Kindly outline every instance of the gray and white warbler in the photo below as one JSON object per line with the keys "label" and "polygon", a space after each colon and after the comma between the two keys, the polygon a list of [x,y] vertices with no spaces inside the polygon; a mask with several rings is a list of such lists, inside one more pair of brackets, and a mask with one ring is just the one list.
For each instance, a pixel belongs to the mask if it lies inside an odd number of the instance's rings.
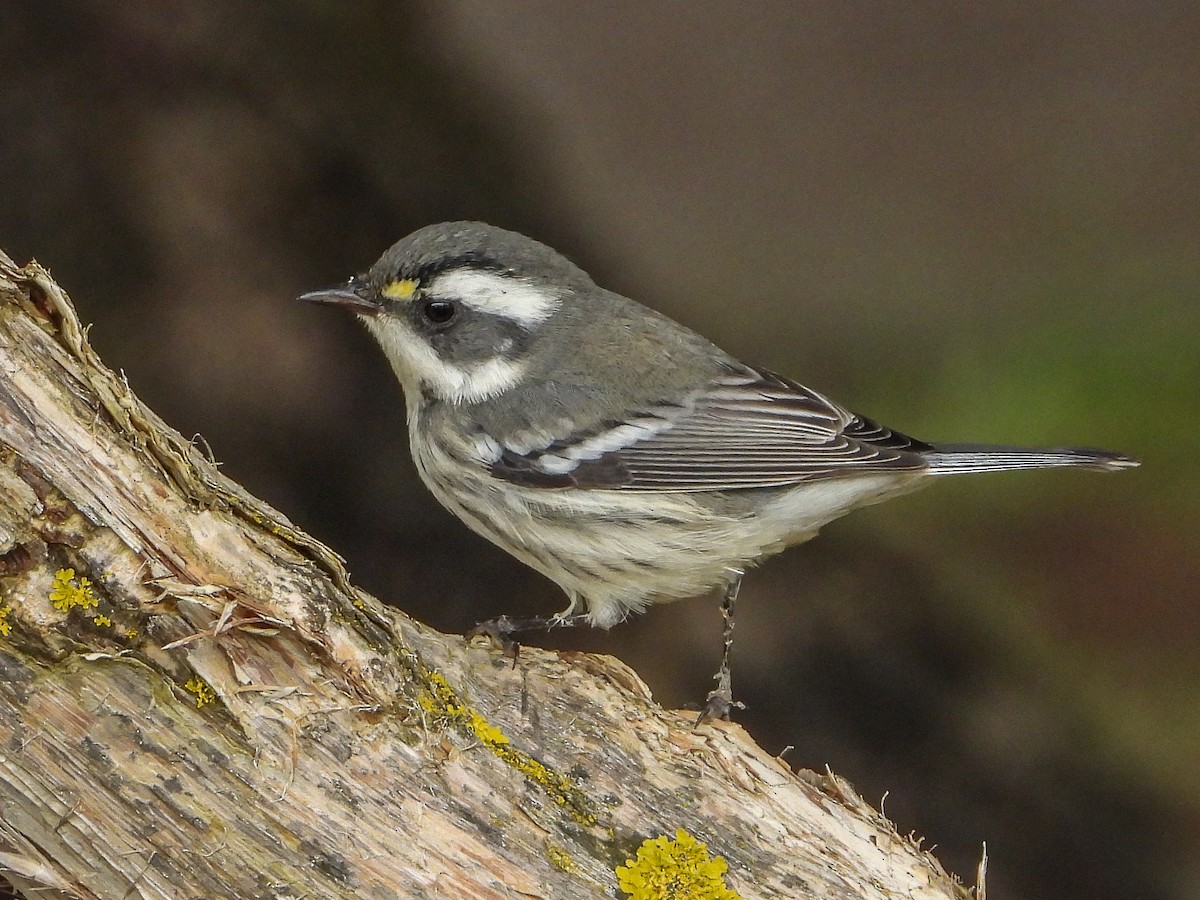
{"label": "gray and white warbler", "polygon": [[608,628],[649,605],[724,589],[725,655],[704,715],[727,715],[733,704],[728,663],[734,602],[746,566],[814,536],[821,526],[853,509],[906,493],[944,475],[1064,466],[1116,471],[1139,464],[1130,457],[1099,449],[1035,449],[921,442],[851,412],[818,392],[772,372],[740,362],[695,332],[632,300],[597,286],[587,274],[551,248],[524,236],[480,223],[456,222],[425,227],[395,243],[369,270],[340,287],[304,294],[302,298],[355,312],[380,344],[404,390],[412,454],[421,478],[441,503],[474,530],[558,584],[570,598],[568,607],[554,618],[494,622],[493,633],[507,634],[538,625],[580,623]]}

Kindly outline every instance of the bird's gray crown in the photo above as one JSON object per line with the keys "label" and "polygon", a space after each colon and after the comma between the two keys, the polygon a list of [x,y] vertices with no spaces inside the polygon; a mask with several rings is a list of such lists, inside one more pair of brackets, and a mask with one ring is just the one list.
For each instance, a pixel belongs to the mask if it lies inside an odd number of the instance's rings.
{"label": "bird's gray crown", "polygon": [[370,270],[367,278],[376,289],[398,280],[407,279],[423,284],[439,273],[459,268],[466,268],[522,278],[533,284],[551,284],[565,289],[592,284],[589,276],[563,256],[548,246],[517,233],[479,222],[460,221],[436,224],[422,228],[403,238],[386,251]]}

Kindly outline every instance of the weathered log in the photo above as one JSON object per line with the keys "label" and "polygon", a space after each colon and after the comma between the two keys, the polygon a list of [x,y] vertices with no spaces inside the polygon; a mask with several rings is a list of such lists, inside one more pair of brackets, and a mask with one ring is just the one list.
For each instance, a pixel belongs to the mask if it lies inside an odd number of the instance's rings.
{"label": "weathered log", "polygon": [[626,873],[625,887],[656,878],[679,880],[679,893],[634,896],[718,897],[720,878],[741,897],[963,897],[966,890],[832,773],[796,772],[758,747],[736,723],[693,724],[694,714],[660,709],[636,674],[611,657],[525,649],[515,665],[484,646],[432,631],[352,586],[338,556],[221,474],[196,446],[165,425],[92,350],[68,297],[36,263],[19,269],[0,253],[0,870],[28,897],[339,897],[556,898],[621,896],[616,872],[648,839],[688,832],[729,864],[692,867],[672,872],[669,853]]}

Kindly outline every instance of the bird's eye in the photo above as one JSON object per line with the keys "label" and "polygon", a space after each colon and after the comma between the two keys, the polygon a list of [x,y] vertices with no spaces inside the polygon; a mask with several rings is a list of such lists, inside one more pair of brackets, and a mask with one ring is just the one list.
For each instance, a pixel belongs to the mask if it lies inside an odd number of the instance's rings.
{"label": "bird's eye", "polygon": [[422,307],[422,313],[429,322],[436,325],[443,325],[449,322],[455,317],[457,310],[456,306],[452,301],[442,300],[427,300]]}

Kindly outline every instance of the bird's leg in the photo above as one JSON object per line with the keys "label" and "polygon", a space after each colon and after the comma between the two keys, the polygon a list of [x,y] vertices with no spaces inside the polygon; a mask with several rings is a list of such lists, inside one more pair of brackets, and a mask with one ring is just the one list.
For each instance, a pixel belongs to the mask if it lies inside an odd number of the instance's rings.
{"label": "bird's leg", "polygon": [[703,708],[695,723],[697,727],[705,721],[715,718],[728,719],[733,708],[744,709],[745,704],[733,700],[731,684],[730,656],[733,643],[734,611],[743,575],[742,571],[737,571],[725,590],[722,598],[723,634],[723,653],[720,667],[714,678],[718,686],[708,694]]}
{"label": "bird's leg", "polygon": [[466,637],[467,641],[480,636],[486,637],[502,650],[505,656],[510,656],[515,660],[519,654],[520,644],[511,636],[532,631],[574,626],[584,624],[587,620],[587,614],[577,614],[573,612],[578,604],[578,598],[572,594],[570,605],[564,610],[552,616],[515,619],[503,615],[499,617],[479,623],[467,632]]}

